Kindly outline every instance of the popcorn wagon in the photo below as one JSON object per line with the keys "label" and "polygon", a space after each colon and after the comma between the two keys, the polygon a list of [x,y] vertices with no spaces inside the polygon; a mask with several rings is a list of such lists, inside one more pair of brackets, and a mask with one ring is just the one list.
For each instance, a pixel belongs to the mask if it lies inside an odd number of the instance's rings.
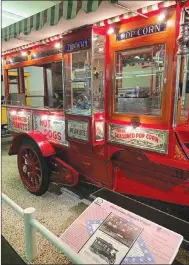
{"label": "popcorn wagon", "polygon": [[[18,168],[22,182],[29,191],[36,195],[43,195],[47,190],[51,181],[69,186],[75,186],[81,180],[122,193],[155,199],[183,205],[189,205],[189,5],[187,1],[163,1],[156,4],[138,9],[135,13],[130,11],[113,18],[109,18],[93,24],[79,27],[49,38],[4,52],[3,59],[5,90],[6,98],[11,99],[12,104],[6,103],[8,128],[14,136],[9,151],[9,155],[17,155]],[[12,93],[13,89],[9,83],[8,74],[11,69],[18,69],[18,83],[17,92]],[[28,94],[23,74],[30,70],[30,79],[33,73],[36,85],[30,84],[30,94]],[[43,77],[42,82],[38,76],[39,71]],[[41,94],[36,90],[42,87]]]}

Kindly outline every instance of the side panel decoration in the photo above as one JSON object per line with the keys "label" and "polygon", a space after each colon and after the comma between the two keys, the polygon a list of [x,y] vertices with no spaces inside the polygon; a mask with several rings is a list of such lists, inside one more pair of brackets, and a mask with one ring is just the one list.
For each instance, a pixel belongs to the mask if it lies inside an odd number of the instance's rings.
{"label": "side panel decoration", "polygon": [[65,139],[65,117],[63,116],[52,115],[48,114],[49,115],[42,113],[34,113],[33,118],[34,126],[34,130],[41,132],[50,142],[54,142],[60,144],[66,145],[68,144],[66,140]]}
{"label": "side panel decoration", "polygon": [[109,142],[115,143],[128,146],[131,146],[156,152],[166,154],[168,150],[168,131],[164,130],[147,129],[136,127],[138,128],[134,128],[131,126],[120,125],[114,124],[109,124],[109,131],[108,138]]}
{"label": "side panel decoration", "polygon": [[32,112],[28,110],[22,109],[16,109],[8,108],[7,111],[7,118],[8,130],[16,132],[26,132],[32,130]]}

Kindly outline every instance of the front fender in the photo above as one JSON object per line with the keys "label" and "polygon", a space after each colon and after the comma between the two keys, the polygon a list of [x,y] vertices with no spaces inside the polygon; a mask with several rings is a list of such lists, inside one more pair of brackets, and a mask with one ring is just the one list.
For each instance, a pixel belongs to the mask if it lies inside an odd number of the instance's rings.
{"label": "front fender", "polygon": [[15,135],[10,146],[8,154],[11,155],[16,155],[18,152],[19,148],[22,144],[23,139],[28,138],[28,139],[32,139],[38,146],[41,152],[44,157],[48,157],[56,154],[55,150],[51,143],[49,143],[49,142],[44,135],[39,132],[35,131],[31,131],[27,132],[22,132]]}

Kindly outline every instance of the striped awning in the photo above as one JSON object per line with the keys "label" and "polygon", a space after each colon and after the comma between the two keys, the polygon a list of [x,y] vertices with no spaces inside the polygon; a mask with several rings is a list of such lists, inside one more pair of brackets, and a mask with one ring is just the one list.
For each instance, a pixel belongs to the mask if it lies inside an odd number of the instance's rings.
{"label": "striped awning", "polygon": [[147,14],[149,12],[159,10],[159,9],[168,7],[176,4],[176,1],[162,1],[160,3],[144,7],[144,8],[137,9],[136,12],[128,12],[122,15],[117,16],[106,20],[104,20],[94,24],[94,26],[106,26],[120,21],[128,19],[135,16],[138,16],[137,12],[141,14]]}
{"label": "striped awning", "polygon": [[[86,13],[93,12],[97,10],[103,0],[84,0],[86,1],[78,0],[65,0],[60,3],[34,15],[13,24],[2,29],[2,39],[6,41],[7,41],[11,38],[17,38],[21,32],[25,35],[26,35],[30,34],[31,30],[41,30],[46,23],[48,23],[48,25],[53,26],[57,24],[61,18],[63,18],[67,20],[72,19],[74,19],[79,11],[82,10]],[[109,3],[114,4],[118,2],[118,0],[108,0]]]}
{"label": "striped awning", "polygon": [[[156,4],[151,5],[138,9],[134,12],[125,12],[125,13],[118,16],[112,17],[108,19],[103,20],[97,23],[93,23],[94,26],[107,26],[120,21],[124,20],[124,21],[132,17],[139,16],[135,13],[137,12],[141,14],[146,14],[147,16],[148,12],[149,12],[157,10],[171,6],[176,4],[176,1],[161,1]],[[66,34],[67,34],[67,31],[64,31],[61,26],[60,31],[60,33],[56,35],[52,35],[49,37],[40,39],[36,41],[28,43],[29,44],[20,45],[16,47],[2,51],[2,56],[23,50],[31,49],[32,47],[44,44],[47,44],[54,41],[59,40]],[[80,2],[80,6],[81,8],[85,6],[86,7],[86,3],[91,3],[89,4],[96,2],[95,0],[91,1],[89,0],[85,0]],[[119,1],[115,0],[113,1],[108,1],[112,4],[114,3],[115,5]],[[80,0],[69,0],[69,1],[78,3],[77,2]],[[98,7],[96,6],[97,9],[100,5],[100,1],[98,1]],[[6,45],[12,41],[8,42],[5,42],[5,46]],[[81,2],[85,3],[85,5],[83,3],[83,6]],[[100,10],[101,6],[100,8],[97,10]],[[110,14],[114,14],[116,13],[112,13]],[[105,2],[107,1],[102,0]],[[114,8],[113,4],[112,7]],[[91,7],[90,10],[92,10]],[[95,11],[94,8],[93,11]],[[91,18],[92,14],[90,17]],[[83,17],[82,18],[85,20]]]}

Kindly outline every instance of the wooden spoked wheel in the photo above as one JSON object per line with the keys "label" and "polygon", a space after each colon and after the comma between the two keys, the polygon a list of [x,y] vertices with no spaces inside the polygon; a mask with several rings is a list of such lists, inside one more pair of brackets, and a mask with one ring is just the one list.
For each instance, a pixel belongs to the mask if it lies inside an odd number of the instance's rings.
{"label": "wooden spoked wheel", "polygon": [[20,175],[22,181],[25,187],[32,193],[39,196],[45,193],[48,188],[49,184],[49,172],[47,162],[43,156],[42,155],[37,145],[33,140],[29,139],[25,139],[25,140],[19,149],[17,163],[18,161],[18,168]]}

